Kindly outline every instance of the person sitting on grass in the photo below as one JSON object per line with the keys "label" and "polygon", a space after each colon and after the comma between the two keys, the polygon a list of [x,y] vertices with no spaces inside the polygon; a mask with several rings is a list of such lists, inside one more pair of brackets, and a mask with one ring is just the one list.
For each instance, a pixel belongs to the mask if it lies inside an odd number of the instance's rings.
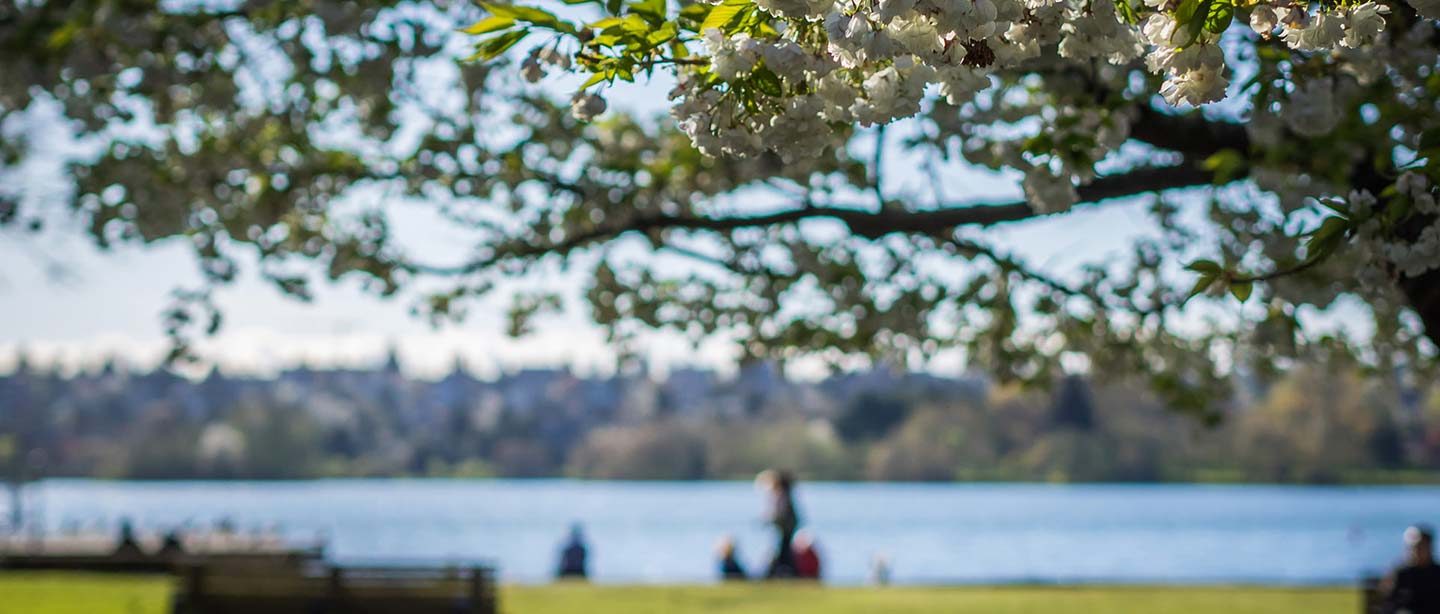
{"label": "person sitting on grass", "polygon": [[1440,614],[1440,567],[1435,562],[1433,552],[1433,529],[1424,525],[1414,525],[1404,531],[1404,540],[1407,550],[1406,562],[1393,572],[1382,587],[1382,594],[1387,595],[1383,611],[1389,614]]}
{"label": "person sitting on grass", "polygon": [[795,535],[793,543],[796,577],[811,580],[819,580],[821,576],[821,562],[813,536],[808,530],[801,530]]}
{"label": "person sitting on grass", "polygon": [[717,548],[720,559],[720,573],[723,580],[728,581],[742,581],[748,579],[747,573],[738,560],[735,543],[733,537],[726,535],[720,542]]}
{"label": "person sitting on grass", "polygon": [[121,523],[117,545],[113,555],[117,557],[130,558],[141,557],[145,555],[141,549],[135,536],[133,526],[129,519],[124,519]]}
{"label": "person sitting on grass", "polygon": [[177,557],[184,554],[183,540],[178,529],[171,529],[165,536],[157,555],[164,557]]}
{"label": "person sitting on grass", "polygon": [[581,525],[576,522],[571,528],[568,540],[562,549],[557,573],[557,577],[561,579],[584,579],[588,577],[587,563],[587,550]]}

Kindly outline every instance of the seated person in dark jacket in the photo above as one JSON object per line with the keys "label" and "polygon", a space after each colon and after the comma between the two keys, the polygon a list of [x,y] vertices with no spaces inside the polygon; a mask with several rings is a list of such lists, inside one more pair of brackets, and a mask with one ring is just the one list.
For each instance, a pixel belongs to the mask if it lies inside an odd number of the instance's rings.
{"label": "seated person in dark jacket", "polygon": [[721,541],[717,549],[720,556],[720,571],[722,578],[727,581],[738,580],[746,580],[748,576],[737,558],[735,543],[732,537],[726,536]]}
{"label": "seated person in dark jacket", "polygon": [[184,548],[182,539],[179,530],[171,530],[165,535],[160,549],[156,554],[167,557],[175,557],[184,554]]}
{"label": "seated person in dark jacket", "polygon": [[1394,614],[1440,614],[1440,567],[1435,562],[1433,552],[1433,532],[1428,526],[1416,525],[1407,529],[1403,535],[1407,551],[1406,562],[1392,573],[1381,588],[1386,593],[1385,611]]}
{"label": "seated person in dark jacket", "polygon": [[569,578],[583,579],[588,577],[586,561],[587,557],[587,548],[584,542],[584,537],[582,527],[577,523],[571,527],[570,535],[567,542],[561,552],[560,561],[557,571],[557,577],[564,579]]}

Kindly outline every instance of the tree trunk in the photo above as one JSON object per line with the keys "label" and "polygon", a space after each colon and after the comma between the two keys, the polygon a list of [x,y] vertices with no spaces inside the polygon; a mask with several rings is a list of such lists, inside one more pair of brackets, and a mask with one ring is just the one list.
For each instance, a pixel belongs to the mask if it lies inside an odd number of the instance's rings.
{"label": "tree trunk", "polygon": [[1399,283],[1411,306],[1421,318],[1426,336],[1437,346],[1440,346],[1440,268],[1434,268],[1417,277],[1401,277]]}

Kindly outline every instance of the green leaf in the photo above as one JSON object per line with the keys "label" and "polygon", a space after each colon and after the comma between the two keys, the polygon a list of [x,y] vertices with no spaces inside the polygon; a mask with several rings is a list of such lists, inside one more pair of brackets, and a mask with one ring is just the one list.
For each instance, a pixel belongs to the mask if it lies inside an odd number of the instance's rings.
{"label": "green leaf", "polygon": [[1186,298],[1187,301],[1205,292],[1215,281],[1215,276],[1207,275],[1201,275],[1197,280]]}
{"label": "green leaf", "polygon": [[500,30],[506,29],[514,25],[515,21],[513,18],[495,15],[493,15],[460,30],[466,34],[477,35],[484,34]]}
{"label": "green leaf", "polygon": [[1177,25],[1174,36],[1170,43],[1180,48],[1187,47],[1198,39],[1202,31],[1204,31],[1206,18],[1209,12],[1209,7],[1213,0],[1182,0],[1176,10],[1175,15]]}
{"label": "green leaf", "polygon": [[1229,289],[1232,295],[1242,303],[1248,300],[1253,291],[1253,282],[1249,281],[1231,282]]}
{"label": "green leaf", "polygon": [[781,82],[778,76],[772,71],[764,66],[755,71],[753,78],[753,82],[757,89],[768,95],[778,97],[783,95],[783,90]]}
{"label": "green leaf", "polygon": [[1118,14],[1124,22],[1130,25],[1137,25],[1139,18],[1129,0],[1116,0],[1115,4]]}
{"label": "green leaf", "polygon": [[1214,261],[1206,259],[1201,259],[1189,263],[1185,268],[1188,270],[1212,277],[1218,276],[1223,270],[1221,266]]}
{"label": "green leaf", "polygon": [[1245,157],[1235,149],[1225,148],[1210,156],[1203,162],[1203,167],[1214,174],[1214,183],[1218,185],[1228,183],[1237,178],[1246,165]]}
{"label": "green leaf", "polygon": [[653,29],[652,25],[643,17],[637,14],[631,14],[623,18],[621,22],[621,28],[626,32],[639,39],[646,37]]}
{"label": "green leaf", "polygon": [[1344,200],[1337,198],[1328,197],[1316,199],[1318,203],[1335,213],[1337,217],[1349,220],[1350,211],[1348,205]]}
{"label": "green leaf", "polygon": [[651,47],[656,47],[665,43],[675,38],[678,33],[678,29],[674,23],[666,23],[647,36],[646,41]]}
{"label": "green leaf", "polygon": [[752,0],[726,0],[721,4],[717,5],[712,8],[701,25],[699,31],[703,33],[711,29],[718,29],[725,31],[728,25],[739,18],[746,9],[754,6]]}
{"label": "green leaf", "polygon": [[639,15],[643,17],[648,21],[657,26],[666,21],[666,15],[667,11],[666,0],[640,0],[631,5],[631,12]]}
{"label": "green leaf", "polygon": [[614,46],[620,42],[623,37],[618,33],[614,33],[610,34],[603,34],[595,37],[591,40],[591,44],[598,46]]}
{"label": "green leaf", "polygon": [[558,20],[555,16],[541,9],[504,3],[488,2],[483,2],[479,5],[494,16],[511,18],[517,20],[522,20],[543,25],[547,23],[552,23]]}
{"label": "green leaf", "polygon": [[680,14],[681,19],[696,22],[702,22],[710,11],[710,6],[706,4],[697,2],[698,3],[690,4],[681,9]]}
{"label": "green leaf", "polygon": [[601,73],[594,73],[580,87],[579,89],[583,90],[606,80],[606,76]]}
{"label": "green leaf", "polygon": [[496,17],[508,18],[518,21],[527,22],[541,27],[574,34],[576,30],[572,24],[562,21],[555,15],[547,11],[535,7],[501,3],[481,3],[482,7]]}
{"label": "green leaf", "polygon": [[469,59],[488,60],[496,58],[528,35],[529,30],[517,30],[507,32],[476,45],[476,53]]}
{"label": "green leaf", "polygon": [[1187,25],[1194,19],[1199,10],[1206,0],[1182,0],[1175,10],[1175,19],[1178,25],[1182,26]]}
{"label": "green leaf", "polygon": [[1234,15],[1234,5],[1224,0],[1211,0],[1204,17],[1204,30],[1214,34],[1222,34],[1231,25]]}
{"label": "green leaf", "polygon": [[620,17],[607,17],[588,24],[589,29],[604,30],[624,24],[624,19]]}
{"label": "green leaf", "polygon": [[1346,219],[1339,217],[1328,217],[1315,231],[1310,234],[1312,240],[1324,240],[1333,235],[1341,233],[1349,227]]}
{"label": "green leaf", "polygon": [[1331,217],[1326,219],[1319,228],[1311,234],[1305,244],[1306,254],[1305,262],[1312,262],[1327,256],[1340,246],[1350,225],[1348,220],[1338,217]]}

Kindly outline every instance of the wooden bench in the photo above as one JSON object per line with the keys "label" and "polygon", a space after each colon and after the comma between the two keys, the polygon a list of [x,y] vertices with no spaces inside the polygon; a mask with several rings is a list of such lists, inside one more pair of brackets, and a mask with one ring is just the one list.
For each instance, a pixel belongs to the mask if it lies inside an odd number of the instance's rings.
{"label": "wooden bench", "polygon": [[351,567],[312,566],[307,569],[272,568],[267,566],[207,564],[182,569],[180,590],[173,603],[173,614],[495,614],[495,585],[493,571],[489,568]]}

